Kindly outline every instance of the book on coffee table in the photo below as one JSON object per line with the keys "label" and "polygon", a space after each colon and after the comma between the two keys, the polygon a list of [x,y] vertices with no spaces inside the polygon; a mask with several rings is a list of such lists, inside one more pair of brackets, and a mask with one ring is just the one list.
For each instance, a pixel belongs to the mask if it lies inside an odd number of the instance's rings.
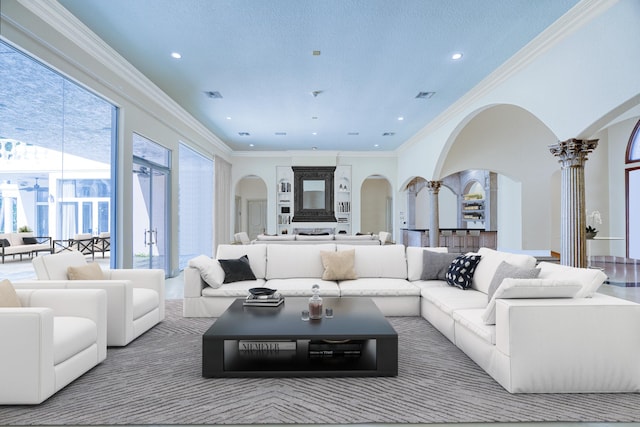
{"label": "book on coffee table", "polygon": [[277,293],[267,296],[261,296],[259,297],[249,294],[243,302],[243,306],[249,306],[272,307],[276,307],[280,305],[284,302],[284,297]]}

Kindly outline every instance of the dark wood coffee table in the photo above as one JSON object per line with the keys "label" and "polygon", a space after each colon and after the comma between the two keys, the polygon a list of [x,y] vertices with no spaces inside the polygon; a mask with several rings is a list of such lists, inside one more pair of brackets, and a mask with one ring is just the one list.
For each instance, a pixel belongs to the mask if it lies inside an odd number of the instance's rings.
{"label": "dark wood coffee table", "polygon": [[[294,376],[396,376],[398,372],[398,335],[370,298],[324,298],[324,307],[334,308],[334,317],[305,321],[301,320],[301,311],[308,308],[308,298],[294,298],[288,297],[280,307],[245,307],[242,299],[237,299],[203,335],[202,372],[203,377],[271,377]],[[348,342],[360,350],[343,352],[355,348],[343,345]],[[329,351],[317,351],[318,348]]]}

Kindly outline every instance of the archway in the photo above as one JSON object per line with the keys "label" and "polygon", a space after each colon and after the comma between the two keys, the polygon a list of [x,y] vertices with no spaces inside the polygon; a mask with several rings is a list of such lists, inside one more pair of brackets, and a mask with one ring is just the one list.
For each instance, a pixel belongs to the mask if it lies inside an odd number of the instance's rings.
{"label": "archway", "polygon": [[363,182],[361,186],[361,200],[360,207],[361,217],[360,221],[361,225],[361,232],[366,233],[377,233],[381,231],[393,232],[393,209],[392,188],[388,179],[380,175],[369,175]]}
{"label": "archway", "polygon": [[235,190],[235,232],[246,231],[250,239],[255,239],[257,235],[264,232],[267,228],[267,188],[265,183],[262,178],[254,175],[250,175],[244,177],[238,181]]}

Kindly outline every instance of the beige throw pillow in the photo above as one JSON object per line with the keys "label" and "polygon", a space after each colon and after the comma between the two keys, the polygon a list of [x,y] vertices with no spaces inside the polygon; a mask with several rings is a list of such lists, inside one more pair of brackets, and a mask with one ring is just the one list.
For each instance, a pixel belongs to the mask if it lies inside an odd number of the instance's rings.
{"label": "beige throw pillow", "polygon": [[324,280],[348,280],[357,279],[357,277],[354,266],[355,258],[355,249],[339,251],[336,252],[331,251],[320,251],[323,265],[325,269],[322,278]]}
{"label": "beige throw pillow", "polygon": [[98,263],[94,262],[87,264],[83,266],[79,266],[75,267],[71,266],[67,268],[67,275],[70,280],[103,280],[104,276],[103,272]]}
{"label": "beige throw pillow", "polygon": [[20,307],[22,306],[13,286],[9,280],[5,279],[5,280],[0,281],[0,307]]}

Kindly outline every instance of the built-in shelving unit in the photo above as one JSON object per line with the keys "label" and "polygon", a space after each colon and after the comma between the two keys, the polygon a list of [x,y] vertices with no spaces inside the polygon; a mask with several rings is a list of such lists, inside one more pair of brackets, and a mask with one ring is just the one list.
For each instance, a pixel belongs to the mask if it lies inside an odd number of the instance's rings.
{"label": "built-in shelving unit", "polygon": [[462,203],[462,221],[467,222],[484,222],[485,216],[485,202],[484,198],[477,197],[473,194],[471,195],[464,195]]}
{"label": "built-in shelving unit", "polygon": [[278,166],[276,171],[277,179],[277,189],[276,210],[277,234],[290,234],[292,230],[291,222],[293,215],[293,199],[294,195],[293,190],[293,172],[291,167],[282,167]]}
{"label": "built-in shelving unit", "polygon": [[352,215],[351,194],[351,166],[345,165],[341,165],[336,167],[334,183],[335,189],[335,215],[337,220],[336,229],[336,233],[347,234],[351,234]]}

